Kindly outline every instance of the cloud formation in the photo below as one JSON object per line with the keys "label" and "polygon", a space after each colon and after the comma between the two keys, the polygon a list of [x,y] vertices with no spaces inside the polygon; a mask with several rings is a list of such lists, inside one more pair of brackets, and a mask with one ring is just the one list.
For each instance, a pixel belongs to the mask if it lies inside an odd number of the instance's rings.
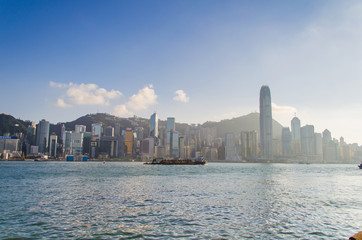
{"label": "cloud formation", "polygon": [[58,83],[50,81],[49,86],[57,88],[66,88],[65,97],[58,99],[56,106],[61,107],[70,107],[70,103],[77,105],[109,105],[109,100],[118,98],[123,95],[120,91],[114,90],[107,91],[106,89],[102,88],[95,84],[76,84],[72,83],[66,84]]}
{"label": "cloud formation", "polygon": [[155,104],[157,99],[157,95],[156,95],[152,85],[151,85],[144,87],[145,88],[139,90],[138,93],[131,96],[129,102],[127,103],[127,107],[133,110],[144,110],[148,108],[151,105]]}
{"label": "cloud formation", "polygon": [[71,105],[66,103],[65,103],[64,99],[60,98],[59,97],[57,101],[54,105],[61,108],[67,108],[71,107]]}
{"label": "cloud formation", "polygon": [[125,104],[118,105],[114,108],[113,112],[115,115],[122,116],[129,115],[133,114],[133,111],[137,111],[146,110],[148,107],[157,103],[157,98],[158,96],[156,95],[152,85],[149,85],[139,90],[137,94],[132,95],[129,99],[129,101]]}
{"label": "cloud formation", "polygon": [[277,120],[280,123],[284,126],[290,126],[290,122],[295,115],[297,111],[298,110],[294,107],[290,106],[280,106],[274,103],[272,103],[272,111],[273,119]]}
{"label": "cloud formation", "polygon": [[176,96],[172,99],[175,101],[178,101],[186,103],[189,102],[189,98],[183,90],[179,90],[175,91]]}
{"label": "cloud formation", "polygon": [[293,114],[297,112],[295,111],[297,111],[295,107],[289,106],[280,106],[274,103],[272,103],[272,111],[275,112],[293,113]]}

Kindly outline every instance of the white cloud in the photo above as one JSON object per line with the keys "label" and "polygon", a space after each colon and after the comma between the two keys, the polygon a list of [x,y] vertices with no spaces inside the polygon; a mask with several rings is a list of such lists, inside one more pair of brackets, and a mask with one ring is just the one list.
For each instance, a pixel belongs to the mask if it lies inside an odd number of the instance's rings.
{"label": "white cloud", "polygon": [[152,85],[149,85],[138,91],[138,93],[131,96],[127,104],[126,104],[128,108],[136,111],[139,110],[144,110],[148,108],[150,106],[156,103],[156,101],[158,96],[156,95]]}
{"label": "white cloud", "polygon": [[[75,83],[64,84],[53,82],[52,81],[49,83],[51,87],[62,88],[66,88],[65,97],[67,101],[77,105],[109,105],[109,100],[117,98],[121,96],[122,94],[120,91],[114,90],[107,91],[106,89],[102,88],[95,84],[73,84]],[[60,100],[64,102],[59,102],[59,98],[56,105],[63,108],[66,104],[64,99]]]}
{"label": "white cloud", "polygon": [[71,105],[66,103],[65,103],[64,99],[60,98],[58,98],[57,103],[56,101],[55,106],[62,108],[67,108],[71,107]]}
{"label": "white cloud", "polygon": [[133,114],[127,109],[126,105],[122,104],[124,105],[118,105],[114,108],[113,113],[114,114],[118,116],[122,116],[131,115]]}
{"label": "white cloud", "polygon": [[290,122],[292,118],[293,118],[297,111],[298,110],[294,107],[290,106],[280,106],[274,103],[272,103],[272,111],[273,119],[277,120],[280,123],[284,126],[290,126]]}
{"label": "white cloud", "polygon": [[51,87],[62,88],[69,86],[67,85],[69,84],[58,83],[51,81],[50,80],[49,84]]}
{"label": "white cloud", "polygon": [[152,85],[149,85],[139,90],[137,94],[132,95],[129,99],[129,101],[125,104],[118,105],[114,108],[113,113],[114,114],[118,116],[122,116],[131,115],[134,113],[131,111],[137,111],[146,110],[148,107],[157,103],[157,100],[156,102],[158,96],[156,95]]}
{"label": "white cloud", "polygon": [[186,103],[189,102],[189,98],[183,90],[179,90],[175,91],[176,96],[172,99],[175,101],[178,101]]}
{"label": "white cloud", "polygon": [[292,113],[294,114],[297,111],[295,107],[289,106],[280,106],[274,103],[272,103],[272,109],[273,113],[276,112]]}

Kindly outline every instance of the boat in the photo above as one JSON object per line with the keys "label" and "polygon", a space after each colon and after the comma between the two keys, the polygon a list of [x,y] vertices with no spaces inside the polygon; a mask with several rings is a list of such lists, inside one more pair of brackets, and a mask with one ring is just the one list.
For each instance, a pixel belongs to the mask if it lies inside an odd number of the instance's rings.
{"label": "boat", "polygon": [[198,158],[194,160],[192,159],[170,159],[156,158],[149,162],[145,162],[145,164],[156,165],[204,165],[208,162],[202,158]]}
{"label": "boat", "polygon": [[362,169],[362,163],[357,166],[361,169]]}

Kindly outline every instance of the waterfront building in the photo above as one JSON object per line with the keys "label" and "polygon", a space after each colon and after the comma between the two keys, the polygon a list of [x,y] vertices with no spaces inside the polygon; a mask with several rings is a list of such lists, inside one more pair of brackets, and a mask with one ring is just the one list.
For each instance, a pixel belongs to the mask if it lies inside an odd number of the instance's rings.
{"label": "waterfront building", "polygon": [[179,146],[179,132],[175,131],[171,131],[170,134],[170,153],[171,157],[178,158],[179,158],[180,151]]}
{"label": "waterfront building", "polygon": [[28,144],[31,145],[35,145],[36,143],[36,126],[30,125],[29,127],[28,125],[26,139]]}
{"label": "waterfront building", "polygon": [[50,126],[49,122],[43,119],[37,125],[36,141],[36,145],[39,146],[39,152],[41,153],[45,153],[48,151],[49,137],[49,130]]}
{"label": "waterfront building", "polygon": [[120,137],[121,135],[121,127],[119,123],[115,123],[114,130],[114,136],[116,137]]}
{"label": "waterfront building", "polygon": [[168,117],[167,120],[167,132],[173,131],[177,130],[175,128],[175,118],[173,117]]}
{"label": "waterfront building", "polygon": [[158,132],[158,118],[157,113],[155,113],[151,115],[150,120],[150,129],[149,136],[151,136],[155,138],[158,138],[159,133]]}
{"label": "waterfront building", "polygon": [[142,140],[144,139],[144,128],[142,127],[135,127],[135,131],[137,140],[141,141]]}
{"label": "waterfront building", "polygon": [[292,153],[293,156],[299,156],[301,153],[301,122],[298,117],[294,117],[291,121],[291,127]]}
{"label": "waterfront building", "polygon": [[281,157],[282,153],[282,146],[281,139],[273,138],[272,143],[273,141],[273,156],[275,157],[279,157],[277,158]]}
{"label": "waterfront building", "polygon": [[64,153],[67,155],[71,154],[72,150],[72,139],[71,134],[72,136],[72,131],[65,131],[64,136],[63,147],[64,145]]}
{"label": "waterfront building", "polygon": [[102,135],[102,123],[95,123],[93,124],[92,125],[92,136],[96,136],[101,137]]}
{"label": "waterfront building", "polygon": [[242,131],[240,135],[241,137],[241,153],[242,159],[253,159],[257,158],[258,154],[258,143],[257,132],[255,131]]}
{"label": "waterfront building", "polygon": [[75,156],[79,156],[83,154],[83,134],[85,133],[80,133],[72,132],[71,135],[71,154]]}
{"label": "waterfront building", "polygon": [[125,132],[124,144],[125,148],[124,151],[125,155],[130,156],[134,155],[133,154],[133,150],[134,138],[133,130],[131,128],[127,128]]}
{"label": "waterfront building", "polygon": [[330,162],[333,159],[337,159],[337,156],[333,156],[335,155],[334,144],[330,144],[330,143],[332,140],[331,132],[327,129],[325,129],[322,134],[323,150],[323,161],[326,163]]}
{"label": "waterfront building", "polygon": [[270,90],[268,86],[262,86],[262,87],[260,91],[260,102],[259,100],[260,106],[260,151],[261,157],[262,159],[271,160],[273,159],[273,141],[272,118],[272,114],[271,97]]}
{"label": "waterfront building", "polygon": [[49,145],[49,152],[50,156],[56,157],[57,153],[57,140],[58,138],[56,134],[54,133],[53,132],[50,136]]}
{"label": "waterfront building", "polygon": [[289,127],[285,127],[283,128],[282,129],[282,156],[285,157],[289,157],[291,154],[292,138],[291,133]]}
{"label": "waterfront building", "polygon": [[186,154],[185,145],[185,138],[184,136],[180,136],[179,139],[179,158],[184,159],[185,159]]}
{"label": "waterfront building", "polygon": [[8,151],[12,152],[21,150],[20,149],[19,144],[20,143],[18,138],[7,137],[5,136],[0,136],[0,154],[4,151]]}
{"label": "waterfront building", "polygon": [[[100,138],[100,154],[104,155],[102,156],[114,157],[118,156],[119,146],[119,138],[112,136],[113,131],[111,131],[110,128],[108,132],[109,136],[105,135]],[[106,130],[105,133],[107,132]]]}
{"label": "waterfront building", "polygon": [[233,161],[237,160],[236,154],[235,137],[234,133],[232,132],[229,132],[225,133],[225,160],[228,161]]}
{"label": "waterfront building", "polygon": [[148,160],[147,159],[153,158],[155,153],[154,152],[155,147],[154,146],[154,137],[147,137],[141,141],[141,153],[142,159]]}
{"label": "waterfront building", "polygon": [[320,133],[315,133],[315,159],[314,159],[317,163],[321,163],[323,160],[323,147],[322,134]]}
{"label": "waterfront building", "polygon": [[312,125],[306,125],[301,128],[301,149],[302,155],[311,157],[309,156],[315,155],[315,141],[314,126]]}
{"label": "waterfront building", "polygon": [[[175,118],[173,117],[169,117],[167,118],[166,131],[166,139],[165,143],[166,149],[166,153],[168,156],[172,156],[173,155],[172,150],[172,135],[175,130]],[[175,139],[174,141],[176,141]]]}
{"label": "waterfront building", "polygon": [[328,144],[331,140],[332,142],[332,138],[331,133],[328,129],[325,129],[322,134],[323,134],[323,144]]}
{"label": "waterfront building", "polygon": [[75,125],[75,133],[82,133],[86,132],[86,126],[84,125]]}
{"label": "waterfront building", "polygon": [[111,126],[109,126],[105,128],[104,135],[108,137],[114,137],[114,128]]}

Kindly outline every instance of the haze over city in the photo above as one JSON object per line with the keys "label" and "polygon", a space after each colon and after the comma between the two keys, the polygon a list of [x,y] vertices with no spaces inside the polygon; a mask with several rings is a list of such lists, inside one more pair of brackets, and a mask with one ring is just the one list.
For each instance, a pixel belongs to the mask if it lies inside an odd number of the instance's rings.
{"label": "haze over city", "polygon": [[273,118],[285,126],[290,126],[290,121],[296,115],[304,124],[313,124],[317,133],[329,128],[335,138],[344,137],[346,141],[362,143],[361,112],[361,96],[362,16],[362,3],[356,1],[178,1],[0,1],[0,80],[2,91],[1,111],[22,119],[37,121],[44,118],[53,123],[73,120],[88,113],[105,112],[122,117],[136,115],[148,118],[156,110],[161,120],[171,116],[184,123],[202,123],[206,121],[218,121],[259,111],[259,92],[262,85],[270,86],[273,109]]}

